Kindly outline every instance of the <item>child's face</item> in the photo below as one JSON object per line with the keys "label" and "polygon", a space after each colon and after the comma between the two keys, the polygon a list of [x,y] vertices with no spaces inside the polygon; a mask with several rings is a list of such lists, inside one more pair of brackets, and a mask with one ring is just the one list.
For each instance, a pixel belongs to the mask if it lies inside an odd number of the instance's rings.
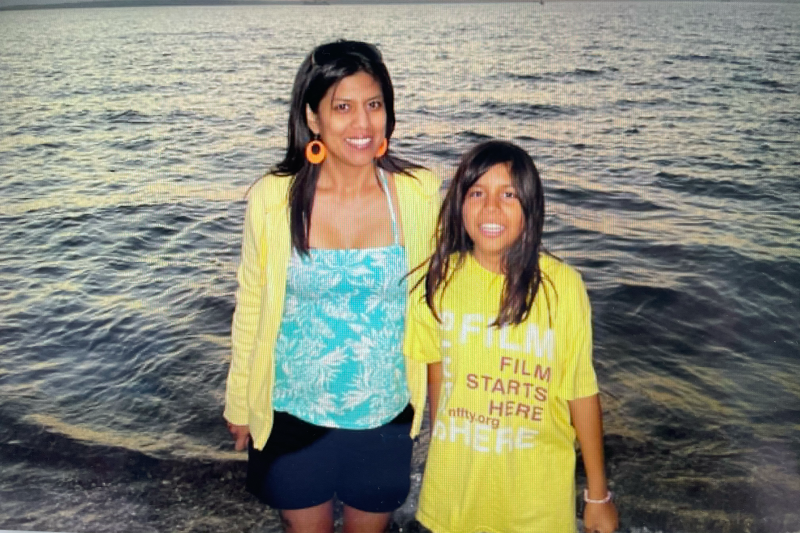
{"label": "child's face", "polygon": [[474,243],[474,257],[483,267],[496,272],[502,272],[502,259],[506,250],[516,242],[523,230],[523,210],[507,164],[499,164],[490,168],[467,192],[463,207],[463,223],[468,234]]}

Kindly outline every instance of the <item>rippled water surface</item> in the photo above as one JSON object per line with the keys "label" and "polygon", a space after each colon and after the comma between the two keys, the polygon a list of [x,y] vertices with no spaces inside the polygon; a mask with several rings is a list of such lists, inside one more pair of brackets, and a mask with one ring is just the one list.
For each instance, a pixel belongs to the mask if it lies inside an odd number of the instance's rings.
{"label": "rippled water surface", "polygon": [[[232,452],[221,411],[245,190],[282,154],[291,80],[304,54],[315,45],[340,36],[378,43],[396,84],[398,118],[393,147],[447,177],[461,152],[488,135],[513,139],[532,152],[548,189],[547,247],[583,271],[595,313],[596,362],[605,406],[608,466],[626,532],[800,532],[800,204],[800,4],[606,2],[588,3],[351,6],[170,7],[0,12],[0,528],[78,532],[279,531],[278,521],[242,491],[242,457]],[[427,435],[415,451],[414,493],[396,519],[404,528],[414,510]]]}

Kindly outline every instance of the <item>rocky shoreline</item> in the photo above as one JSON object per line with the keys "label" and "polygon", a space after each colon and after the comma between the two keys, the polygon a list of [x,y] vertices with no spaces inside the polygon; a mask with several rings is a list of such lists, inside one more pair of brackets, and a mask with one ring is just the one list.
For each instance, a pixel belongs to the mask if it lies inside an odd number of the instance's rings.
{"label": "rocky shoreline", "polygon": [[[261,504],[244,489],[245,471],[244,455],[241,460],[157,458],[126,448],[80,441],[0,413],[0,530],[83,533],[218,533],[234,531],[244,533],[279,533],[281,529],[277,513]],[[694,483],[691,494],[685,494],[685,484],[670,488],[668,476],[653,477],[653,472],[636,467],[642,458],[663,457],[666,465],[669,449],[612,434],[606,437],[607,462],[621,515],[621,531],[632,533],[658,532],[793,533],[800,531],[800,515],[792,505],[800,502],[800,491],[776,480],[771,487],[744,475],[738,485],[724,482]],[[413,519],[429,436],[425,430],[414,450],[412,469],[412,491],[407,503],[396,512],[392,532],[421,533],[425,530]],[[758,485],[760,496],[756,502],[747,486]],[[579,467],[578,484],[583,482]],[[696,463],[695,471],[704,467]],[[630,487],[639,487],[635,494]]]}

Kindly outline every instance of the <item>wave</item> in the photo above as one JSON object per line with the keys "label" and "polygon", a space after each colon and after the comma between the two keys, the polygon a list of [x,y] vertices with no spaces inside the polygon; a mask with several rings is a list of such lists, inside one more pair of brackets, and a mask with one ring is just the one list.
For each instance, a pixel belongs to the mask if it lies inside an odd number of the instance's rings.
{"label": "wave", "polygon": [[496,116],[520,119],[543,118],[551,118],[563,116],[573,116],[578,114],[580,110],[575,107],[568,107],[546,104],[516,103],[509,103],[493,101],[480,103],[480,108],[483,109]]}
{"label": "wave", "polygon": [[[770,201],[779,200],[773,194],[769,194],[763,184],[748,183],[729,179],[719,178],[713,179],[694,176],[688,174],[665,171],[660,171],[655,174],[654,185],[662,188],[676,191],[684,195],[699,195],[711,197],[717,199],[726,198],[750,202]],[[734,164],[728,164],[704,162],[703,166],[717,170],[723,169],[730,170],[757,168],[757,164],[748,165]]]}

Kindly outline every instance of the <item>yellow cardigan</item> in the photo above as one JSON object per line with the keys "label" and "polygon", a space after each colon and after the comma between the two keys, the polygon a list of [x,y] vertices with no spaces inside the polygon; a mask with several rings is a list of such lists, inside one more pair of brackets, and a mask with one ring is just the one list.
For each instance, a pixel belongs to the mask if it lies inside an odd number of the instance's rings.
{"label": "yellow cardigan", "polygon": [[[250,191],[245,217],[241,255],[237,276],[236,306],[232,326],[232,355],[226,387],[224,418],[235,425],[248,425],[255,449],[263,449],[271,431],[273,419],[272,390],[274,383],[274,348],[283,312],[287,269],[291,248],[287,194],[291,178],[268,175],[256,183]],[[431,172],[415,169],[414,178],[395,173],[395,179],[405,246],[409,267],[413,268],[427,259],[432,251],[433,238],[440,201],[439,190],[440,182]],[[413,438],[419,433],[425,403],[427,375],[425,364],[406,358],[408,384],[415,413],[411,434]],[[425,269],[421,269],[409,276],[409,289],[414,286]]]}

